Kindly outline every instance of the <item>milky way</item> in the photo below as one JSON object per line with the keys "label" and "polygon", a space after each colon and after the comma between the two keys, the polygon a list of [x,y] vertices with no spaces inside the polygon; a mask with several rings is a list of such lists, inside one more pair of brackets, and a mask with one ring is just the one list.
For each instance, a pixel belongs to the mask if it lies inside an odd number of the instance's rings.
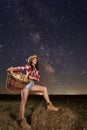
{"label": "milky way", "polygon": [[42,76],[40,83],[49,87],[49,93],[54,94],[74,94],[83,93],[81,94],[87,93],[87,37],[87,1],[85,0],[78,0],[80,1],[72,0],[46,0],[38,1],[40,0],[35,1],[29,0],[2,0],[4,1],[0,1],[0,57],[1,61],[0,66],[0,82],[1,86],[4,86],[6,78],[6,69],[11,66],[23,65],[27,63],[27,57],[33,54],[37,54],[40,58],[40,68],[41,78]]}

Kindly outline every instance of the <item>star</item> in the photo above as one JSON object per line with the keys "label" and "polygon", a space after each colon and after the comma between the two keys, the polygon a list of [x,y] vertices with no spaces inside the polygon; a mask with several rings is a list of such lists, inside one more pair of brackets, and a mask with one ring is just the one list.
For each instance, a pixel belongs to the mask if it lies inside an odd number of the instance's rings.
{"label": "star", "polygon": [[[87,84],[87,43],[87,35],[86,37],[87,31],[87,4],[85,0],[77,1],[67,0],[66,2],[65,0],[59,1],[50,0],[46,1],[42,0],[43,1],[36,0],[38,1],[21,0],[23,1],[17,0],[2,0],[0,3],[0,54],[0,58],[2,62],[0,66],[0,76],[1,74],[0,80],[4,80],[3,82],[5,82],[5,77],[4,72],[5,74],[4,68],[6,68],[9,66],[14,65],[14,66],[18,64],[21,65],[26,63],[27,61],[27,57],[34,54],[38,55],[40,58],[40,72],[42,76],[42,82],[51,87],[48,87],[50,91],[54,86],[54,89],[56,93],[60,91],[62,86],[63,93],[64,92],[66,92],[66,85],[68,89],[67,90],[68,92],[77,87],[81,89],[83,88],[85,91]],[[58,83],[59,81],[60,85]]]}

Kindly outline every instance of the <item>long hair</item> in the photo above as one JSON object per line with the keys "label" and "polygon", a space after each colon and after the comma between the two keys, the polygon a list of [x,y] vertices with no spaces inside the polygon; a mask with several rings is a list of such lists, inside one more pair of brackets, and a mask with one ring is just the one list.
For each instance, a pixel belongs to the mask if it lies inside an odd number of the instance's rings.
{"label": "long hair", "polygon": [[[38,71],[39,69],[39,65],[38,60],[35,66]],[[32,69],[34,68],[32,64],[32,60],[30,60],[29,63]]]}

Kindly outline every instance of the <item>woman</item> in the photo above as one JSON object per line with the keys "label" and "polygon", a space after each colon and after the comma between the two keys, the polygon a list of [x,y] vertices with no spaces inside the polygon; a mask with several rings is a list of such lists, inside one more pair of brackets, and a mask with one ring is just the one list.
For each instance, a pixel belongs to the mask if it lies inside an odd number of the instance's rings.
{"label": "woman", "polygon": [[26,70],[26,74],[30,80],[29,84],[25,86],[25,88],[21,90],[21,100],[20,109],[20,113],[21,119],[20,126],[24,128],[30,128],[30,127],[27,122],[24,116],[25,110],[25,106],[27,102],[29,91],[39,92],[43,94],[44,98],[46,101],[47,105],[47,109],[50,110],[54,111],[58,111],[58,107],[57,109],[55,106],[54,107],[50,100],[48,94],[47,87],[38,85],[35,84],[35,81],[39,81],[40,80],[39,67],[38,60],[40,59],[35,55],[31,56],[28,58],[28,64],[24,65],[26,66],[11,67],[6,70],[9,71],[22,71]]}

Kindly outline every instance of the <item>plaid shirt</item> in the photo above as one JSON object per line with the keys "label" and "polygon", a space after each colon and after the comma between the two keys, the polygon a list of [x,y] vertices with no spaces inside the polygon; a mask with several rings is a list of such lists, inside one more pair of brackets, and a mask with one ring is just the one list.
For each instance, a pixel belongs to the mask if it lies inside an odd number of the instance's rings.
{"label": "plaid shirt", "polygon": [[28,64],[27,64],[23,66],[19,66],[15,67],[15,70],[18,71],[22,71],[26,70],[26,74],[29,76],[38,78],[37,79],[38,82],[40,80],[40,76],[39,71],[35,68],[32,70],[31,66]]}

